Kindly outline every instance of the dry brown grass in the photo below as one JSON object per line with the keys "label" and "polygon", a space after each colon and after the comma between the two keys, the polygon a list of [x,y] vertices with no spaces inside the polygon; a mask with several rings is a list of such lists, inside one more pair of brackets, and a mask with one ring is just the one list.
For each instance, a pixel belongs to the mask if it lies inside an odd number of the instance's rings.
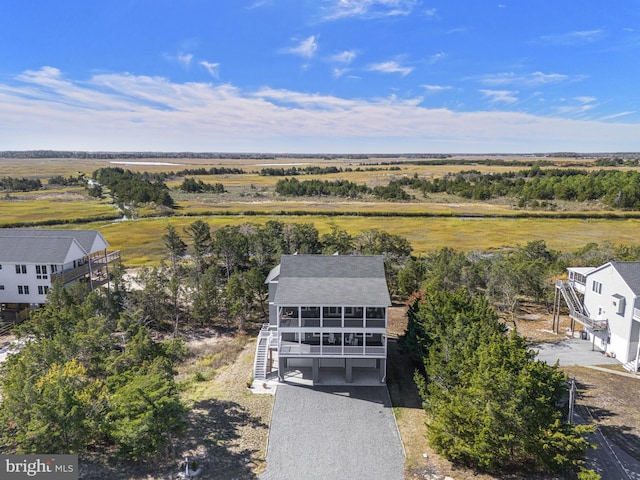
{"label": "dry brown grass", "polygon": [[255,478],[254,474],[264,469],[268,431],[273,401],[272,395],[254,395],[246,388],[251,376],[255,343],[247,337],[236,337],[214,341],[210,349],[205,342],[194,343],[191,360],[185,365],[183,373],[189,379],[183,396],[191,408],[187,438],[181,443],[182,455],[194,456],[207,472],[215,474],[215,479]]}

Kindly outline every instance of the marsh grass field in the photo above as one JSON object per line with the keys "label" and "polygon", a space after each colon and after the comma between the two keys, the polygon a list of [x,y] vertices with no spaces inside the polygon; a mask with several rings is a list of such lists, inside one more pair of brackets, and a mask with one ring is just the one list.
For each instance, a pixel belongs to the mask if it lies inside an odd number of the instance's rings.
{"label": "marsh grass field", "polygon": [[[120,249],[126,266],[136,266],[158,262],[167,257],[161,238],[170,223],[180,232],[199,217],[215,228],[225,225],[262,224],[270,220],[314,224],[322,235],[335,226],[352,234],[373,228],[404,236],[410,241],[417,255],[445,246],[467,251],[488,251],[521,245],[533,240],[544,240],[551,249],[574,250],[588,243],[608,241],[618,244],[635,245],[639,243],[640,212],[609,212],[599,203],[556,202],[553,210],[528,210],[517,208],[514,199],[471,201],[443,194],[434,194],[424,198],[419,192],[408,190],[414,197],[410,202],[388,202],[367,198],[357,200],[332,197],[285,198],[274,193],[274,186],[281,177],[260,175],[260,169],[278,167],[336,166],[344,172],[324,175],[299,175],[297,179],[346,180],[371,186],[382,185],[401,176],[438,177],[451,172],[476,170],[484,173],[514,171],[529,168],[532,157],[504,158],[522,163],[508,166],[479,164],[476,157],[463,159],[454,165],[408,163],[408,159],[372,159],[334,158],[328,159],[286,157],[266,160],[249,158],[197,159],[190,158],[117,160],[101,159],[0,159],[0,177],[39,178],[45,188],[36,192],[9,192],[0,197],[0,226],[37,226],[54,225],[58,228],[95,228],[101,231],[114,249]],[[169,177],[167,184],[177,206],[169,216],[149,206],[137,206],[137,218],[122,221],[123,214],[109,197],[97,199],[88,196],[81,186],[64,187],[47,185],[52,176],[91,176],[94,171],[106,167],[118,167],[136,172],[167,173],[190,169],[220,167],[243,169],[244,174],[200,175],[193,177],[207,183],[222,183],[227,191],[222,194],[207,193],[189,194],[176,190],[185,177]],[[555,159],[555,168],[572,167],[576,159]]]}

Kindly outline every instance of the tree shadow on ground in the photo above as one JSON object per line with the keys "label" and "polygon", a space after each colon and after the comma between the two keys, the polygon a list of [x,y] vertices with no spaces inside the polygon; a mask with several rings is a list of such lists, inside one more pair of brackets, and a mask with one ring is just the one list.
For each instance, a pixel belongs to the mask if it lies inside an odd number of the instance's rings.
{"label": "tree shadow on ground", "polygon": [[258,478],[253,472],[255,461],[263,452],[249,449],[239,450],[236,441],[242,436],[240,431],[244,426],[250,430],[268,429],[268,425],[253,417],[238,403],[213,399],[196,402],[190,411],[188,421],[189,426],[185,436],[175,442],[175,458],[169,455],[142,462],[136,462],[119,459],[114,451],[106,460],[100,452],[80,456],[80,477],[86,480],[121,479],[155,479],[172,480],[177,478],[186,457],[196,461],[201,473],[195,478],[223,480],[254,480]]}
{"label": "tree shadow on ground", "polygon": [[420,409],[423,403],[413,378],[415,367],[407,356],[402,354],[397,339],[389,338],[387,346],[387,384],[393,407],[413,408]]}
{"label": "tree shadow on ground", "polygon": [[203,471],[200,478],[233,479],[257,479],[256,475],[252,471],[255,466],[255,458],[260,456],[262,452],[250,449],[238,450],[236,441],[241,437],[240,429],[246,427],[251,431],[262,429],[268,429],[268,425],[253,417],[238,403],[213,399],[207,399],[194,404],[189,416],[189,429],[185,440],[179,443],[185,456],[194,457]]}

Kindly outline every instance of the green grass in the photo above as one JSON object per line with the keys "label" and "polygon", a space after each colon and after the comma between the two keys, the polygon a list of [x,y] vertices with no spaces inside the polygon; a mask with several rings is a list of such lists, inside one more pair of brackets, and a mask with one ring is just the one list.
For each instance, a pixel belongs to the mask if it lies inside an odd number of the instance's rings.
{"label": "green grass", "polygon": [[33,224],[55,220],[62,222],[74,222],[86,220],[94,220],[100,218],[112,218],[119,214],[116,208],[109,201],[93,199],[72,190],[66,191],[53,191],[22,193],[14,193],[0,197],[0,226],[14,225],[22,223]]}
{"label": "green grass", "polygon": [[95,222],[78,228],[95,228],[101,231],[113,249],[120,249],[125,264],[129,266],[140,266],[150,263],[156,263],[168,256],[161,239],[169,224],[173,225],[184,238],[183,228],[200,218],[215,229],[225,225],[241,225],[245,223],[254,223],[262,225],[269,220],[281,220],[285,222],[313,223],[321,234],[329,232],[333,225],[354,235],[364,230],[375,228],[406,237],[411,243],[415,253],[420,254],[446,246],[465,251],[485,251],[525,244],[534,240],[544,240],[550,248],[570,251],[592,242],[600,243],[606,240],[619,244],[636,245],[640,243],[640,220],[598,220],[527,218],[445,218],[363,217],[315,215],[304,216],[252,215],[233,215],[229,216],[150,218],[114,223]]}

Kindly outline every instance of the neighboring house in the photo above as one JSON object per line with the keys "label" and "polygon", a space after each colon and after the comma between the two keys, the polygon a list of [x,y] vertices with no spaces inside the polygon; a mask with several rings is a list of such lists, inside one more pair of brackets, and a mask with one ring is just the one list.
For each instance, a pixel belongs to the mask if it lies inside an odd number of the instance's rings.
{"label": "neighboring house", "polygon": [[86,281],[92,289],[107,283],[109,278],[108,264],[120,259],[119,251],[108,253],[108,244],[100,232],[93,230],[52,230],[30,229],[0,229],[0,303],[6,319],[14,319],[16,312],[42,304],[46,301],[46,294],[55,282],[60,282],[66,286],[78,281]]}
{"label": "neighboring house", "polygon": [[623,363],[628,370],[638,371],[640,344],[640,262],[610,262],[598,267],[568,268],[568,280],[557,280],[556,286],[569,307],[570,317],[575,321],[583,325],[586,337]]}
{"label": "neighboring house", "polygon": [[387,332],[387,312],[391,303],[385,276],[382,256],[320,255],[283,255],[280,264],[271,271],[266,281],[269,287],[270,322],[261,332],[256,353],[255,379],[265,378],[267,368],[267,354],[276,354],[279,381],[284,381],[286,370],[304,367],[311,369],[313,382],[322,382],[322,374],[325,369],[340,369],[344,371],[344,380],[348,383],[353,381],[354,369],[366,369],[370,372],[375,372],[380,383],[386,381]]}

